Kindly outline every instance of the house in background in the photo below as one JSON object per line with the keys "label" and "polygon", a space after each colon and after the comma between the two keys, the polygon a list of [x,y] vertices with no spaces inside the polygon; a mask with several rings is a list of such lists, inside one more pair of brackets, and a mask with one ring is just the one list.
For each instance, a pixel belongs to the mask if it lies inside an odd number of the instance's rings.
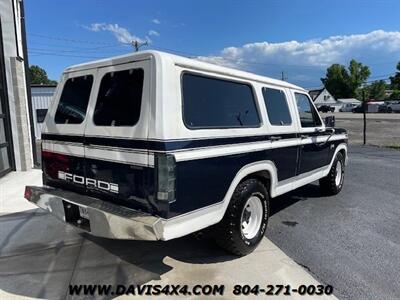
{"label": "house in background", "polygon": [[49,85],[31,84],[31,93],[32,97],[31,98],[32,102],[33,116],[35,126],[34,131],[34,135],[37,140],[41,138],[41,132],[44,120],[48,109],[53,99],[53,96],[56,90],[57,85]]}
{"label": "house in background", "polygon": [[320,88],[322,89],[310,90],[309,93],[317,108],[323,105],[327,105],[335,108],[335,112],[339,111],[339,110],[342,105],[341,103],[332,96],[326,88]]}
{"label": "house in background", "polygon": [[30,100],[30,91],[28,83],[27,85],[28,78],[26,73],[28,64],[27,57],[23,4],[23,0],[11,0],[5,1],[1,0],[0,3],[0,177],[13,170],[27,170],[32,168],[35,161],[36,148],[34,147],[35,141],[31,133],[33,132],[32,110]]}

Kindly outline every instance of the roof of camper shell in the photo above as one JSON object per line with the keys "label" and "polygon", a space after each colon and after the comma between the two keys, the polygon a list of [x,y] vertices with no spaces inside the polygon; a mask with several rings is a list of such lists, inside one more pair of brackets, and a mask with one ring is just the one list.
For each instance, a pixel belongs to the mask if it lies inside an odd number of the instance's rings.
{"label": "roof of camper shell", "polygon": [[65,73],[88,69],[116,65],[141,60],[148,59],[150,56],[161,60],[166,59],[177,65],[185,68],[201,70],[202,71],[208,71],[212,73],[218,73],[222,75],[230,76],[250,80],[276,85],[283,87],[306,91],[303,88],[287,82],[256,74],[218,65],[205,62],[191,58],[188,58],[160,51],[148,50],[124,55],[107,58],[71,66],[65,69]]}

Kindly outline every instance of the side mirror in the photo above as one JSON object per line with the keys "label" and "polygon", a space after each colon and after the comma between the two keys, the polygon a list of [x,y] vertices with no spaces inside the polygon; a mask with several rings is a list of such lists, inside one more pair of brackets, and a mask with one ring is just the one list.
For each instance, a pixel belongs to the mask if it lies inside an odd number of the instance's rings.
{"label": "side mirror", "polygon": [[325,119],[325,126],[327,127],[334,128],[335,126],[335,116],[327,116]]}

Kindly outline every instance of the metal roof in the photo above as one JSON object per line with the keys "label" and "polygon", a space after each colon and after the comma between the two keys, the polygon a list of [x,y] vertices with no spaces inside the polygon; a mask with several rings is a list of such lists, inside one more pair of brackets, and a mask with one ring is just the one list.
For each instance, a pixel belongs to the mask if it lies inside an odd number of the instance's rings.
{"label": "metal roof", "polygon": [[338,99],[336,100],[342,103],[361,103],[361,101],[354,98],[344,98],[342,99]]}

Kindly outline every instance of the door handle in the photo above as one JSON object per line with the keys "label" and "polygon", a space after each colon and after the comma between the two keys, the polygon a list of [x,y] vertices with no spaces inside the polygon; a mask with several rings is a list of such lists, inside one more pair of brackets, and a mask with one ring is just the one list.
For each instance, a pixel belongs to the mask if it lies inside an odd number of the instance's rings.
{"label": "door handle", "polygon": [[307,138],[310,136],[302,134],[299,136],[303,139]]}
{"label": "door handle", "polygon": [[270,139],[272,141],[277,141],[282,139],[282,137],[280,136],[271,136]]}

